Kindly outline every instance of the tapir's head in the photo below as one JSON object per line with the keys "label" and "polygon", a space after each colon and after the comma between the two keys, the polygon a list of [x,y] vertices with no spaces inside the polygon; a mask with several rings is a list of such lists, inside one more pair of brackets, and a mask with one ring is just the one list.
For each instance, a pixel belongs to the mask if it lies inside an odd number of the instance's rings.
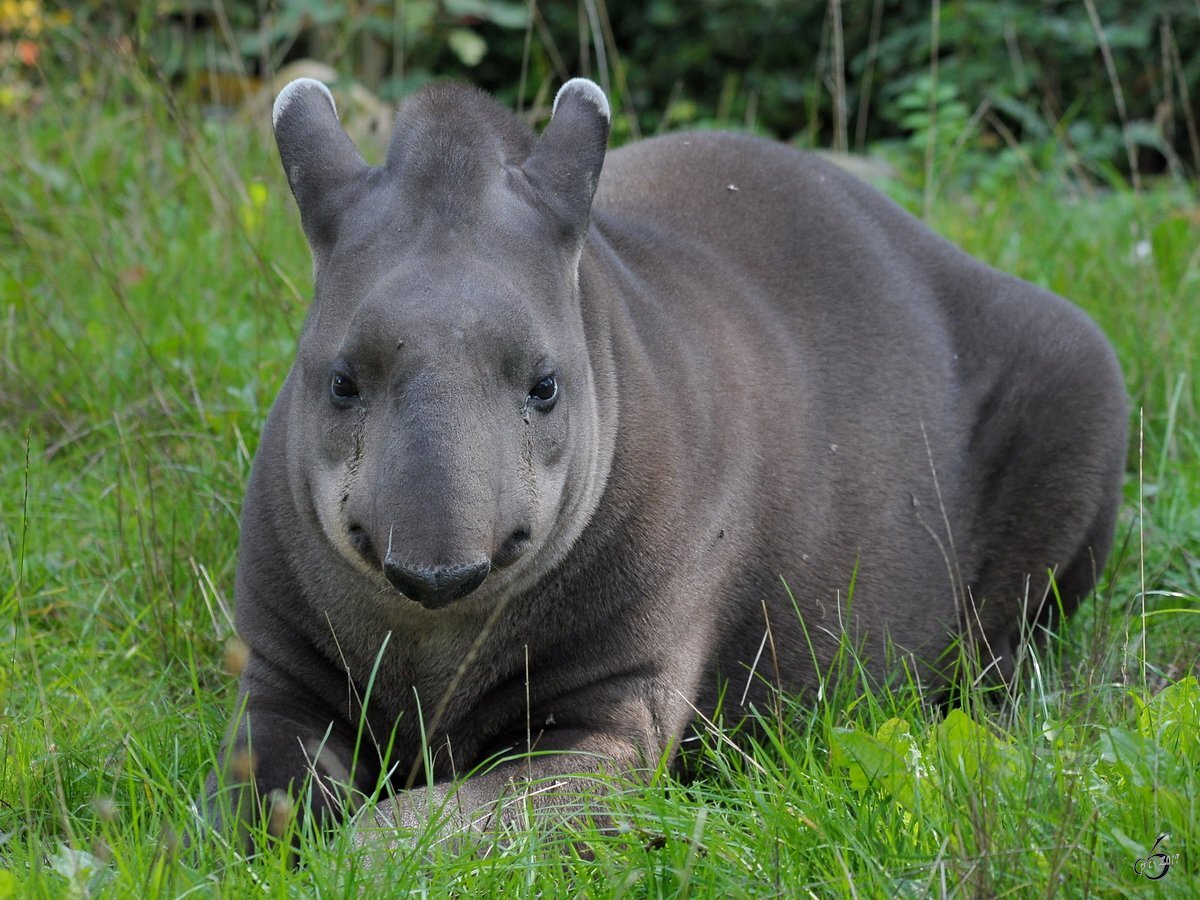
{"label": "tapir's head", "polygon": [[480,588],[502,590],[554,565],[581,531],[605,477],[607,441],[579,298],[580,258],[609,131],[609,104],[595,84],[576,78],[560,90],[550,122],[539,139],[511,113],[472,88],[438,84],[412,97],[401,109],[384,166],[367,166],[340,125],[330,92],[318,82],[304,78],[285,87],[272,110],[276,140],[314,260],[315,295],[290,378],[286,456],[292,492],[301,515],[318,523],[325,540],[365,576],[429,608],[441,607]]}

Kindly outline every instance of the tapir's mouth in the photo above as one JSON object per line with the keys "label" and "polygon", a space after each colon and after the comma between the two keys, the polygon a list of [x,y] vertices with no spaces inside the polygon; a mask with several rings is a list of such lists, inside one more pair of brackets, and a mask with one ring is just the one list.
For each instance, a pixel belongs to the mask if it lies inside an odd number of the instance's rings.
{"label": "tapir's mouth", "polygon": [[483,584],[491,568],[490,560],[483,560],[468,564],[439,567],[424,567],[404,564],[394,555],[389,555],[384,561],[383,574],[397,591],[428,609],[439,609],[470,594]]}
{"label": "tapir's mouth", "polygon": [[404,554],[391,547],[386,554],[378,555],[375,546],[366,530],[357,524],[351,524],[349,528],[350,542],[358,553],[373,566],[378,566],[386,579],[400,594],[430,610],[440,609],[471,594],[481,586],[493,570],[506,568],[514,564],[525,552],[531,544],[530,532],[523,528],[514,530],[491,559],[483,558],[470,563],[440,566],[420,565],[407,561]]}

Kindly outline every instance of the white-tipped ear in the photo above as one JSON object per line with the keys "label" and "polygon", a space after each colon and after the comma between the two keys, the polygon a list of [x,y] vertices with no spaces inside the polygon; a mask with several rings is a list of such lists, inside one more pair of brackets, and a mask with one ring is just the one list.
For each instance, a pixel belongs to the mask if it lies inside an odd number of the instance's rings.
{"label": "white-tipped ear", "polygon": [[610,126],[610,107],[602,90],[592,80],[574,78],[565,83],[556,96],[550,121],[522,167],[527,177],[549,208],[555,211],[564,230],[575,241],[581,240],[588,227],[591,201],[596,190],[605,155]]}
{"label": "white-tipped ear", "polygon": [[340,213],[342,190],[368,168],[339,121],[333,97],[326,85],[313,78],[300,78],[289,83],[278,94],[272,110],[273,129],[284,170],[300,211],[305,233],[314,249],[327,241]]}
{"label": "white-tipped ear", "polygon": [[606,121],[611,122],[611,112],[609,102],[602,89],[594,82],[585,78],[577,77],[569,80],[564,84],[557,93],[552,108],[552,117],[557,110],[560,102],[565,96],[574,93],[594,105]]}
{"label": "white-tipped ear", "polygon": [[275,99],[272,110],[272,128],[277,125],[280,117],[286,110],[288,106],[299,93],[310,90],[316,90],[323,94],[328,101],[336,117],[338,113],[333,95],[325,84],[313,78],[307,77],[302,77],[289,82],[280,92]]}

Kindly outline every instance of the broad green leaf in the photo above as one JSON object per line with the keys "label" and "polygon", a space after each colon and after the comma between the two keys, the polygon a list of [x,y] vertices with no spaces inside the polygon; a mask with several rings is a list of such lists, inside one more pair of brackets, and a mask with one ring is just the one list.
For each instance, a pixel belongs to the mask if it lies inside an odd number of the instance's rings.
{"label": "broad green leaf", "polygon": [[477,66],[487,52],[486,42],[474,31],[464,28],[451,29],[447,36],[447,40],[451,49],[461,62],[468,66]]}
{"label": "broad green leaf", "polygon": [[920,753],[909,732],[907,723],[899,719],[891,719],[884,723],[875,736],[857,729],[835,729],[831,741],[831,761],[846,769],[852,787],[861,793],[872,788],[881,790],[895,802],[910,812],[919,812],[921,808],[920,780],[923,775]]}
{"label": "broad green leaf", "polygon": [[1057,748],[1062,748],[1071,744],[1075,738],[1075,728],[1071,725],[1057,720],[1046,720],[1043,724],[1042,736],[1052,745]]}
{"label": "broad green leaf", "polygon": [[1145,738],[1156,739],[1162,747],[1180,758],[1200,758],[1200,684],[1195,676],[1189,676],[1163,689],[1141,706],[1138,717],[1138,731]]}
{"label": "broad green leaf", "polygon": [[1099,757],[1130,785],[1141,788],[1153,788],[1167,780],[1176,777],[1178,766],[1172,755],[1154,740],[1139,733],[1113,727],[1104,727],[1098,734]]}
{"label": "broad green leaf", "polygon": [[904,765],[903,759],[885,742],[862,730],[849,728],[835,728],[831,737],[831,761],[835,765],[846,769],[853,789],[861,793],[873,787],[880,787],[880,774],[889,774],[898,770],[903,771]]}
{"label": "broad green leaf", "polygon": [[1010,755],[1008,746],[990,730],[976,723],[960,709],[953,709],[937,726],[931,739],[930,752],[940,752],[943,758],[949,761],[973,783],[979,780],[981,771],[994,773],[1007,763]]}

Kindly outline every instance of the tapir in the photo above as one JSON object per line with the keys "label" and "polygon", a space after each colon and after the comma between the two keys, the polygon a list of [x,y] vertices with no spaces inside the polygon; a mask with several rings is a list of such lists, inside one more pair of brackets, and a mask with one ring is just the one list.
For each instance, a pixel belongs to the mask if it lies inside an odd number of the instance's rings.
{"label": "tapir", "polygon": [[262,432],[242,512],[236,591],[236,629],[248,649],[231,729],[202,805],[215,825],[290,797],[308,816],[334,822],[383,789],[375,821],[419,825],[439,810],[464,835],[497,826],[514,810],[552,808],[573,786],[676,762],[697,727],[749,720],[776,695],[813,696],[849,648],[857,668],[882,686],[899,671],[934,689],[965,650],[1003,679],[1030,637],[1091,593],[1111,547],[1126,455],[1127,399],[1114,351],[1093,321],[1065,299],[974,260],[872,188],[822,159],[777,142],[731,133],[672,133],[607,152],[611,108],[601,88],[582,78],[564,84],[541,135],[482,91],[437,82],[403,102],[383,165],[367,165],[342,127],[327,87],[303,78],[284,87],[273,105],[273,133],[313,259],[314,294],[294,361]]}

